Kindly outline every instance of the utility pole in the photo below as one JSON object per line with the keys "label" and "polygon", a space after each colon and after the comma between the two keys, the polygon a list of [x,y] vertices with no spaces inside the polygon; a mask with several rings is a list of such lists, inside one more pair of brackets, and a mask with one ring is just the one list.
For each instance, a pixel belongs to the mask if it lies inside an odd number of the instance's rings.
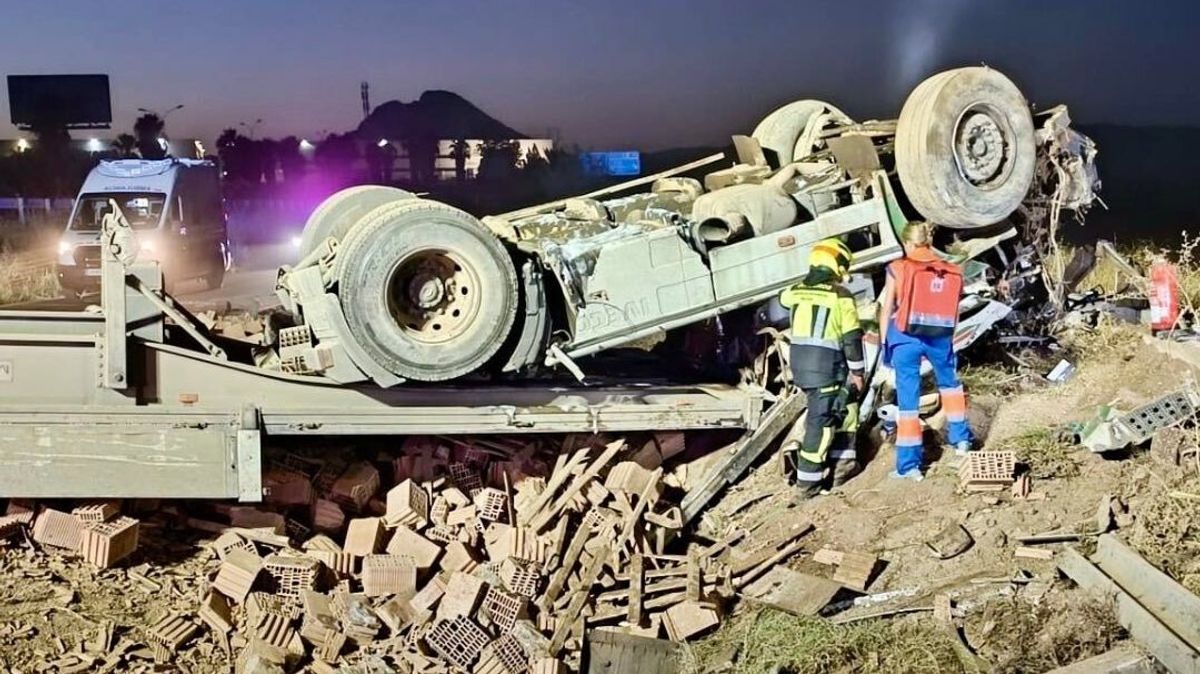
{"label": "utility pole", "polygon": [[364,119],[369,116],[371,110],[369,96],[369,82],[363,81],[360,87],[361,95],[362,111]]}

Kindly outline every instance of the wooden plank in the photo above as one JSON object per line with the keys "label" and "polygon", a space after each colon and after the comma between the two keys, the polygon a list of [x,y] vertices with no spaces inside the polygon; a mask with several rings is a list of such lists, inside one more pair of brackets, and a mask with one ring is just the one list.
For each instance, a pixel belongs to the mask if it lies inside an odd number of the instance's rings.
{"label": "wooden plank", "polygon": [[545,487],[529,510],[524,516],[524,522],[533,521],[544,507],[549,504],[558,488],[571,476],[574,468],[585,460],[588,452],[588,447],[585,446],[576,451],[565,463],[556,462],[555,469]]}
{"label": "wooden plank", "polygon": [[638,626],[642,621],[642,602],[644,578],[644,566],[642,554],[633,554],[630,560],[628,569],[629,581],[629,599],[626,619],[631,625]]}
{"label": "wooden plank", "polygon": [[576,620],[585,604],[591,596],[591,588],[596,581],[612,549],[609,544],[605,544],[597,552],[582,572],[579,583],[574,589],[569,603],[565,611],[556,617],[557,625],[550,642],[549,655],[554,658],[562,649]]}
{"label": "wooden plank", "polygon": [[1105,653],[1078,661],[1069,665],[1052,670],[1045,674],[1155,674],[1158,670],[1153,664],[1151,659],[1136,648],[1127,645],[1116,647]]}
{"label": "wooden plank", "polygon": [[714,466],[702,485],[687,493],[681,504],[684,523],[688,523],[727,485],[737,480],[773,441],[792,426],[806,407],[806,397],[795,394],[777,402],[768,410],[757,429],[745,436],[734,445],[728,456]]}
{"label": "wooden plank", "polygon": [[580,534],[574,537],[560,566],[554,574],[545,591],[538,601],[538,606],[545,610],[552,606],[565,586],[566,582],[579,559],[586,543],[590,540],[589,536]]}
{"label": "wooden plank", "polygon": [[584,472],[577,476],[567,488],[554,502],[550,509],[531,517],[531,526],[535,532],[541,532],[552,519],[556,517],[575,495],[581,491],[611,460],[627,443],[622,439],[608,444],[598,458],[593,461]]}
{"label": "wooden plank", "polygon": [[636,636],[610,630],[591,630],[587,633],[588,651],[588,665],[587,674],[675,674],[682,659],[679,646],[669,641]]}
{"label": "wooden plank", "polygon": [[1200,599],[1167,575],[1155,567],[1110,533],[1099,537],[1097,548],[1092,560],[1126,592],[1157,617],[1160,621],[1186,641],[1195,649],[1200,651]]}
{"label": "wooden plank", "polygon": [[1102,597],[1115,599],[1118,622],[1140,643],[1171,671],[1178,673],[1191,673],[1200,672],[1200,654],[1158,620],[1102,571],[1074,549],[1066,549],[1059,557],[1057,564],[1060,571],[1072,579],[1083,588]]}
{"label": "wooden plank", "polygon": [[798,572],[786,567],[778,566],[771,569],[760,578],[748,584],[739,591],[739,595],[751,602],[764,605],[799,616],[808,616],[815,615],[843,588],[840,584],[827,579]]}

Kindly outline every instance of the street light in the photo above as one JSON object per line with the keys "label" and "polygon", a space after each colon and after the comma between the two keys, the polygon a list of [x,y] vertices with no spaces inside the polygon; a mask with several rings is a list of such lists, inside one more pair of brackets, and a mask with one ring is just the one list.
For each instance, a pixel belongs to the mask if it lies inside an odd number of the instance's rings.
{"label": "street light", "polygon": [[184,108],[184,104],[178,104],[161,113],[156,110],[140,107],[136,109],[142,113],[151,114],[155,115],[164,121],[172,113]]}

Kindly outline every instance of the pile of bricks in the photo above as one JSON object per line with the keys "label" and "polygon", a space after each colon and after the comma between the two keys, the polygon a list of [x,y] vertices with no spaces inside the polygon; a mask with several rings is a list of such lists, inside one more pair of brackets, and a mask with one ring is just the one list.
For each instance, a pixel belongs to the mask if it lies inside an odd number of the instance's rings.
{"label": "pile of bricks", "polygon": [[14,500],[8,504],[6,515],[0,517],[0,540],[15,536],[20,528],[28,526],[32,540],[46,548],[79,555],[98,568],[110,568],[133,554],[138,546],[139,520],[121,515],[119,504],[115,502],[87,503],[67,512],[45,507],[35,509],[31,503]]}
{"label": "pile of bricks", "polygon": [[[384,658],[398,671],[429,673],[463,671],[484,674],[557,674],[580,670],[589,633],[600,630],[682,642],[714,629],[739,590],[800,549],[797,540],[813,527],[784,520],[704,546],[678,538],[684,522],[679,508],[663,494],[680,486],[664,476],[663,459],[683,451],[682,434],[661,434],[639,443],[590,434],[538,440],[409,438],[397,452],[354,461],[351,451],[272,456],[264,476],[264,504],[217,503],[162,507],[159,513],[169,521],[211,533],[212,558],[191,614],[174,613],[143,629],[143,643],[159,662],[169,662],[192,643],[211,639],[236,665],[236,674],[353,672],[365,658]],[[15,500],[0,523],[0,538],[27,527],[41,546],[75,551],[102,568],[120,563],[137,547],[138,522],[120,514],[118,503],[89,503],[70,512],[52,509],[26,513]]]}
{"label": "pile of bricks", "polygon": [[351,656],[380,655],[413,672],[467,671],[488,674],[552,673],[578,670],[587,630],[611,629],[641,636],[686,640],[714,627],[735,590],[733,571],[713,554],[671,555],[666,548],[683,525],[678,507],[665,501],[659,444],[682,452],[682,436],[670,435],[647,446],[593,436],[570,436],[543,455],[533,446],[426,438],[409,438],[398,458],[337,464],[337,458],[318,460],[292,455],[274,460],[266,474],[266,504],[252,513],[244,506],[216,507],[232,524],[192,520],[193,526],[223,531],[211,544],[220,563],[197,610],[201,623],[216,633],[245,672],[264,661],[290,672],[304,662],[315,673],[333,672]]}

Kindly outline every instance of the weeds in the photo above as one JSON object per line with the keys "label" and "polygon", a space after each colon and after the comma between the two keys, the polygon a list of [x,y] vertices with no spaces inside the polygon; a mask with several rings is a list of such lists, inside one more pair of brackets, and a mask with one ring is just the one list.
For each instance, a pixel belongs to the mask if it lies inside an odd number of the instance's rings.
{"label": "weeds", "polygon": [[0,254],[0,304],[7,304],[59,297],[61,291],[53,265],[30,264],[28,258],[11,254]]}
{"label": "weeds", "polygon": [[1074,445],[1063,438],[1058,430],[1053,428],[1034,428],[1017,435],[1001,440],[995,450],[1015,452],[1018,461],[1029,466],[1030,476],[1035,479],[1067,478],[1080,475],[1080,468],[1073,456],[1075,449]]}
{"label": "weeds", "polygon": [[693,646],[692,671],[705,672],[720,669],[734,659],[731,671],[737,674],[767,674],[774,671],[794,672],[798,674],[826,674],[852,672],[864,674],[945,674],[969,671],[957,656],[953,639],[942,629],[920,619],[872,620],[841,626],[813,617],[797,617],[770,609],[750,612],[726,624],[717,633]]}
{"label": "weeds", "polygon": [[1195,594],[1200,592],[1200,477],[1193,476],[1175,484],[1172,488],[1161,489],[1139,507],[1137,521],[1129,541],[1148,561],[1163,570]]}
{"label": "weeds", "polygon": [[968,632],[981,654],[993,663],[993,671],[999,674],[1018,674],[1048,671],[1110,650],[1117,641],[1127,636],[1118,622],[1112,604],[1099,599],[1081,598],[1073,594],[1069,597],[1061,596],[1055,601],[1036,605],[1026,600],[1015,598],[998,599],[988,602],[980,613],[972,617],[968,625]]}

